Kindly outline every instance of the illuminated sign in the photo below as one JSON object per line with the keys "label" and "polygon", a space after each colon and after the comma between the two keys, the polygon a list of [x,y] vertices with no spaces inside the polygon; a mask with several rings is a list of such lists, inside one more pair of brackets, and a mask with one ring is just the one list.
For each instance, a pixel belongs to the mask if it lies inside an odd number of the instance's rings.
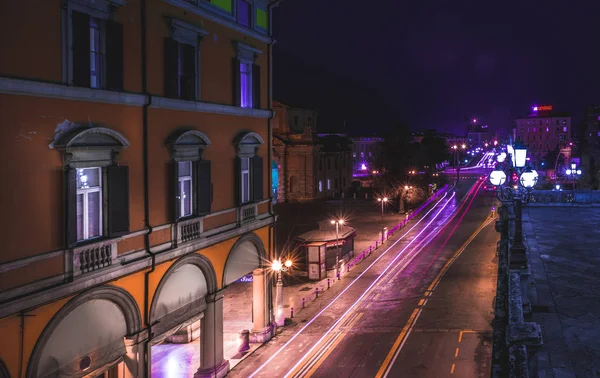
{"label": "illuminated sign", "polygon": [[536,112],[552,111],[553,109],[552,105],[540,105],[538,106],[533,106],[533,111]]}

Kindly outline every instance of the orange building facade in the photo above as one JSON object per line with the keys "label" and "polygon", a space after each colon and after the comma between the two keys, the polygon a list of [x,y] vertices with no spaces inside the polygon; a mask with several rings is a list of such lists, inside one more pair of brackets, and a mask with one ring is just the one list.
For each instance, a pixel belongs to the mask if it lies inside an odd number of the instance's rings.
{"label": "orange building facade", "polygon": [[270,196],[271,128],[271,60],[270,13],[276,2],[267,0],[29,0],[1,2],[0,77],[0,175],[12,178],[0,186],[1,236],[4,243],[0,259],[0,377],[136,377],[161,376],[169,369],[157,357],[184,343],[192,353],[195,377],[223,377],[231,368],[226,348],[228,329],[225,293],[244,277],[250,277],[250,342],[262,343],[274,335],[270,279],[266,264],[272,257],[274,215]]}

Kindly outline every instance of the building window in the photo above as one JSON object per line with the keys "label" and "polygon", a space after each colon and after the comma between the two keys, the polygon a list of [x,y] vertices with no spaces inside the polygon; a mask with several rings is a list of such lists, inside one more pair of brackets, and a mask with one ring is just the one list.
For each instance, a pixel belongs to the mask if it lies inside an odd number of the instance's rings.
{"label": "building window", "polygon": [[368,154],[369,157],[372,157],[372,152],[369,151]]}
{"label": "building window", "polygon": [[556,120],[556,124],[558,127],[559,124],[559,120]]}
{"label": "building window", "polygon": [[338,180],[336,177],[334,180],[334,187],[336,191],[338,188]]}
{"label": "building window", "polygon": [[263,187],[264,175],[263,158],[257,155],[259,147],[264,144],[263,140],[258,134],[251,132],[246,132],[237,137],[238,156],[236,158],[236,188],[235,192],[237,206],[247,203],[260,201],[264,198]]}
{"label": "building window", "polygon": [[318,190],[319,192],[323,192],[323,182],[324,181],[320,180],[318,182]]}
{"label": "building window", "polygon": [[76,246],[78,242],[100,237],[117,237],[129,233],[129,174],[128,167],[116,164],[120,150],[129,146],[129,142],[119,133],[104,127],[80,127],[62,135],[56,135],[52,142],[53,148],[64,153],[69,158],[65,160],[65,183],[66,241],[69,248]]}
{"label": "building window", "polygon": [[65,19],[63,42],[66,64],[63,71],[65,82],[78,86],[123,91],[123,25],[113,21],[109,18],[112,11],[109,3],[105,1],[96,2],[96,7],[105,7],[103,11],[94,11],[92,16],[87,12],[88,8],[80,5],[73,1],[69,0],[66,11],[68,15]]}
{"label": "building window", "polygon": [[202,37],[208,35],[208,32],[196,26],[174,18],[168,18],[170,24],[171,36],[166,38],[164,44],[164,92],[166,97],[194,101],[199,99],[199,43]]}
{"label": "building window", "polygon": [[362,152],[360,154],[362,159],[363,157],[364,159],[364,152]]}
{"label": "building window", "polygon": [[536,132],[536,127],[534,127],[533,130],[533,132]]}
{"label": "building window", "polygon": [[100,20],[90,16],[90,86],[93,88],[102,88],[104,85],[104,69],[105,65],[104,60],[104,47],[103,49],[104,37],[103,30],[100,30],[103,26]]}
{"label": "building window", "polygon": [[546,132],[549,132],[549,127],[546,127]]}
{"label": "building window", "polygon": [[193,178],[192,161],[188,161],[184,162],[178,162],[178,191],[177,195],[179,196],[179,211],[180,217],[184,217],[192,215],[193,211],[193,191],[192,193]]}
{"label": "building window", "polygon": [[238,22],[239,24],[250,28],[252,24],[252,7],[251,3],[245,0],[238,0]]}
{"label": "building window", "polygon": [[331,190],[331,180],[329,179],[327,179],[327,190]]}
{"label": "building window", "polygon": [[244,62],[240,62],[240,87],[241,107],[246,108],[252,107],[252,64]]}
{"label": "building window", "polygon": [[567,126],[563,127],[563,132],[567,132],[567,127],[565,127]]}
{"label": "building window", "polygon": [[327,158],[327,169],[330,170],[331,168],[331,159],[329,158]]}
{"label": "building window", "polygon": [[101,168],[85,168],[83,169],[77,169],[77,237],[77,241],[85,240],[97,237],[102,235],[102,176]]}
{"label": "building window", "polygon": [[353,154],[353,158],[356,158],[356,152],[353,152],[352,156]]}
{"label": "building window", "polygon": [[237,50],[237,57],[233,59],[233,105],[245,108],[260,108],[261,93],[260,89],[261,83],[261,70],[259,65],[254,64],[255,58],[261,51],[251,46],[235,41],[234,44]]}
{"label": "building window", "polygon": [[251,179],[250,178],[250,158],[246,157],[241,158],[241,202],[242,204],[250,202]]}

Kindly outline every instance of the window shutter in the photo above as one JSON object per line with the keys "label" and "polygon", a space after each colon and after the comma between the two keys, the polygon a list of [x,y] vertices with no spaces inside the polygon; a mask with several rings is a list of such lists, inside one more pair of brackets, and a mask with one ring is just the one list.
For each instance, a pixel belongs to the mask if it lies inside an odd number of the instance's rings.
{"label": "window shutter", "polygon": [[209,161],[201,160],[196,163],[196,167],[197,201],[196,205],[197,207],[197,214],[203,214],[210,213],[211,209],[212,188],[211,179],[211,162]]}
{"label": "window shutter", "polygon": [[234,57],[232,60],[232,94],[233,98],[232,100],[233,106],[241,106],[241,99],[240,76],[240,61]]}
{"label": "window shutter", "polygon": [[89,15],[75,11],[72,11],[71,19],[72,21],[72,67],[73,77],[72,79],[73,85],[79,86],[90,87],[91,83],[90,70],[90,20]]}
{"label": "window shutter", "polygon": [[187,100],[196,100],[196,49],[194,46],[187,44],[182,44],[182,66],[183,74],[181,78],[180,89],[181,87],[181,98]]}
{"label": "window shutter", "polygon": [[124,82],[123,47],[123,25],[119,23],[110,20],[106,22],[106,71],[107,75],[106,88],[112,90],[123,91],[124,87],[123,80]]}
{"label": "window shutter", "polygon": [[121,236],[129,233],[129,171],[127,166],[110,166],[106,168],[107,176],[107,195],[108,237],[114,237]]}
{"label": "window shutter", "polygon": [[252,161],[252,198],[255,202],[263,199],[263,160],[261,156],[256,156],[251,159]]}
{"label": "window shutter", "polygon": [[172,213],[175,221],[181,217],[181,213],[180,211],[181,207],[180,198],[179,179],[178,162],[174,161],[170,165],[170,172],[171,178],[170,182],[172,183],[171,188],[171,194],[173,210]]}
{"label": "window shutter", "polygon": [[65,175],[65,181],[66,221],[65,228],[66,226],[66,241],[68,247],[73,247],[77,242],[77,170],[73,168],[67,168]]}
{"label": "window shutter", "polygon": [[260,100],[261,98],[261,70],[259,65],[253,64],[252,79],[253,91],[252,95],[253,107],[260,110],[261,106]]}
{"label": "window shutter", "polygon": [[242,202],[241,189],[242,191],[241,184],[241,158],[238,156],[235,157],[234,166],[234,191],[235,205],[237,206],[241,206]]}
{"label": "window shutter", "polygon": [[179,97],[178,84],[178,63],[179,43],[170,38],[165,38],[164,49],[164,92],[166,97],[173,98]]}

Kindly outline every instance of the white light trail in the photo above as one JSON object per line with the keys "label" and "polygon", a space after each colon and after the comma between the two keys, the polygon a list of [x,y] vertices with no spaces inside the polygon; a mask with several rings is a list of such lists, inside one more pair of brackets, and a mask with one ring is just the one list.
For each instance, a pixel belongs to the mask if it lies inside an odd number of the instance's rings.
{"label": "white light trail", "polygon": [[[385,274],[399,258],[403,256],[403,252],[409,248],[415,240],[417,240],[437,218],[445,208],[455,195],[454,191],[452,195],[428,223],[398,254],[386,267],[379,275],[367,288],[363,293],[339,318],[323,335],[295,365],[288,371],[284,377],[288,377],[292,373],[300,366],[306,357],[310,355],[313,351],[329,334],[358,304],[369,292],[371,288],[375,286],[384,276]],[[312,323],[323,311],[322,311],[311,320]],[[361,277],[366,271],[358,275],[357,279]],[[368,267],[370,268],[377,260]]]}
{"label": "white light trail", "polygon": [[[254,377],[291,343],[309,326],[323,313],[329,308],[351,287],[366,273],[370,270],[371,267],[375,264],[393,248],[398,243],[425,219],[425,217],[435,210],[437,206],[441,203],[448,194],[446,191],[441,199],[414,224],[408,231],[392,244],[378,257],[359,275],[341,292],[326,306],[309,321],[276,352],[271,355],[271,357],[255,370],[248,378]],[[456,195],[454,191],[452,195],[448,201]],[[407,246],[410,245],[411,241]]]}

